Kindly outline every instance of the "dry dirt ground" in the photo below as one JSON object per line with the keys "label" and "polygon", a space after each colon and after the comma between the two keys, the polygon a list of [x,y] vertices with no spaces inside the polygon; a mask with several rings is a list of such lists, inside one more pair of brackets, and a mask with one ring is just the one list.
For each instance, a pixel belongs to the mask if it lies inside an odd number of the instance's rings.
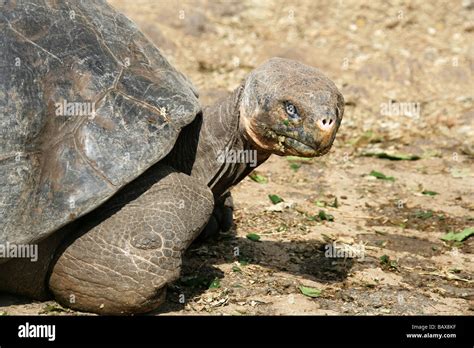
{"label": "dry dirt ground", "polygon": [[[247,73],[269,57],[276,56],[296,59],[319,68],[334,80],[345,96],[346,104],[344,119],[333,148],[327,156],[309,161],[274,157],[257,169],[256,181],[248,178],[233,190],[236,207],[234,229],[216,239],[193,244],[185,256],[182,278],[170,286],[167,304],[154,314],[266,314],[366,314],[371,315],[474,314],[474,236],[456,244],[439,239],[449,231],[459,232],[474,225],[474,79],[474,3],[467,1],[393,1],[389,3],[342,0],[338,1],[178,1],[112,0],[112,4],[134,20],[178,68],[188,76],[199,89],[204,103],[209,103],[236,87]],[[65,310],[53,302],[40,303],[4,296],[0,314],[76,314]],[[402,153],[412,155],[412,160],[392,160],[367,155],[376,153]],[[326,257],[327,246],[335,243],[344,257]],[[419,109],[396,111],[397,103],[406,103]],[[269,199],[271,194],[280,196],[285,202],[275,206]],[[369,175],[374,170],[394,179],[385,180]],[[313,297],[302,294],[301,286],[313,288]],[[248,239],[249,234],[259,235],[259,241]]]}

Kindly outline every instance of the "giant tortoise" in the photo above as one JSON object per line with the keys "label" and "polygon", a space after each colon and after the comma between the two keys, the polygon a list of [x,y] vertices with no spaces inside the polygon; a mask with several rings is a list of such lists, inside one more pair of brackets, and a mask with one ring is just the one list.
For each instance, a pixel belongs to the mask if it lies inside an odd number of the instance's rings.
{"label": "giant tortoise", "polygon": [[[108,314],[143,313],[154,309],[164,302],[166,284],[179,278],[182,253],[199,234],[229,229],[233,215],[229,190],[272,154],[311,157],[323,155],[329,151],[343,116],[344,104],[343,97],[334,84],[317,69],[288,59],[272,58],[251,72],[234,92],[210,106],[201,108],[196,90],[188,79],[171,65],[159,50],[139,30],[135,24],[101,0],[74,1],[18,0],[4,2],[0,8],[0,207],[0,244],[4,250],[23,245],[39,245],[39,260],[14,258],[5,253],[0,260],[0,290],[42,299],[52,295],[60,304],[80,310]],[[247,154],[246,161],[238,161],[236,154]],[[255,161],[249,161],[253,152]]]}

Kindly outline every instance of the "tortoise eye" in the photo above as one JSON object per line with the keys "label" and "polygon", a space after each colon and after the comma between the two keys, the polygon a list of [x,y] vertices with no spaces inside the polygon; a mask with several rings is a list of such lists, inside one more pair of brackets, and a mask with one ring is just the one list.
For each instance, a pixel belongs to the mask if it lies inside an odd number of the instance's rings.
{"label": "tortoise eye", "polygon": [[299,118],[299,116],[298,112],[296,108],[292,103],[288,102],[285,103],[285,108],[286,112],[291,119],[295,119]]}

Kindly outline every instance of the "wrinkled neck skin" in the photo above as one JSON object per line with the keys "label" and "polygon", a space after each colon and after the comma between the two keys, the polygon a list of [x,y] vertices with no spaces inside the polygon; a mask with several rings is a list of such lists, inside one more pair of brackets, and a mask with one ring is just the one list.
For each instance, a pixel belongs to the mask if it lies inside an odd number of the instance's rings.
{"label": "wrinkled neck skin", "polygon": [[203,109],[202,123],[200,129],[195,160],[192,167],[191,175],[204,181],[212,190],[216,199],[229,190],[269,157],[270,153],[258,150],[249,139],[241,124],[240,115],[240,105],[243,86],[240,86],[225,98]]}

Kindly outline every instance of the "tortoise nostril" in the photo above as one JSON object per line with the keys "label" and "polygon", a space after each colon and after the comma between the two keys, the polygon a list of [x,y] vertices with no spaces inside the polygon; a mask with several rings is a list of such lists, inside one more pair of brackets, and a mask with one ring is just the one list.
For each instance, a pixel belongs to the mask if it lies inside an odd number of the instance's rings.
{"label": "tortoise nostril", "polygon": [[319,120],[317,122],[320,129],[324,131],[330,131],[335,123],[335,120],[331,117],[326,117],[328,118],[323,118]]}

